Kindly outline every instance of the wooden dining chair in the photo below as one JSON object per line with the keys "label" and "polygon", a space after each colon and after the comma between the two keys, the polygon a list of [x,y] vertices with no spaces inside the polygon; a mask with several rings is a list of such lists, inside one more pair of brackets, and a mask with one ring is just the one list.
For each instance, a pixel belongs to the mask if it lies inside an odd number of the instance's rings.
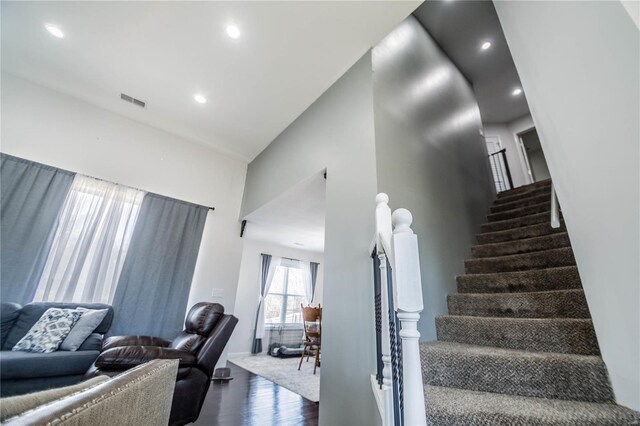
{"label": "wooden dining chair", "polygon": [[312,351],[315,347],[314,375],[316,374],[316,370],[320,363],[321,340],[322,320],[322,310],[321,306],[315,307],[305,307],[302,305],[302,315],[304,331],[304,348],[302,352],[298,370],[300,370],[305,354],[307,357],[307,362]]}

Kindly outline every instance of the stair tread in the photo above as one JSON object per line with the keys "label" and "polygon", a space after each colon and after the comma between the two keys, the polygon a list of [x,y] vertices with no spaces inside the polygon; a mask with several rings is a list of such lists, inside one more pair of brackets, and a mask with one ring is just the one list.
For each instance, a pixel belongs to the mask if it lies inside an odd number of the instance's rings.
{"label": "stair tread", "polygon": [[580,355],[545,352],[536,352],[465,344],[450,342],[435,341],[420,343],[420,355],[423,366],[423,380],[425,384],[528,396],[578,400],[594,402],[614,402],[614,396],[608,380],[606,368],[601,357],[592,355]]}
{"label": "stair tread", "polygon": [[510,292],[508,293],[539,291],[582,288],[578,271],[576,266],[565,266],[542,269],[495,273],[482,273],[458,275],[456,278],[459,294],[472,293],[499,293]]}
{"label": "stair tread", "polygon": [[545,179],[547,180],[532,183],[498,193],[498,198],[506,198],[515,195],[527,192],[538,188],[549,187],[551,186],[551,179]]}
{"label": "stair tread", "polygon": [[563,400],[518,396],[426,385],[424,390],[426,406],[427,424],[431,426],[573,426],[614,426],[637,425],[640,420],[640,414],[632,410],[613,404]]}
{"label": "stair tread", "polygon": [[555,248],[524,253],[488,257],[474,258],[465,260],[465,271],[469,274],[478,273],[507,272],[542,269],[559,266],[572,266],[576,264],[571,246]]}
{"label": "stair tread", "polygon": [[481,225],[481,233],[495,232],[503,230],[508,230],[546,222],[550,222],[550,212],[539,212],[513,218],[491,221]]}
{"label": "stair tread", "polygon": [[454,315],[493,317],[530,318],[590,318],[589,312],[583,289],[563,289],[558,290],[531,292],[501,293],[466,293],[452,294],[447,297],[449,314]]}
{"label": "stair tread", "polygon": [[475,237],[479,244],[490,244],[513,241],[521,239],[537,237],[539,236],[552,235],[558,233],[566,232],[566,227],[562,219],[560,228],[552,228],[549,221],[525,226],[497,231],[480,233]]}
{"label": "stair tread", "polygon": [[506,196],[501,196],[501,194],[498,194],[498,198],[494,199],[494,205],[506,204],[508,203],[533,197],[537,195],[542,195],[544,194],[550,197],[551,189],[551,185],[542,186],[528,189],[527,191],[523,190],[522,192]]}
{"label": "stair tread", "polygon": [[531,194],[531,196],[520,198],[515,200],[511,200],[507,202],[499,203],[494,203],[490,209],[491,213],[495,213],[499,212],[506,211],[531,205],[539,204],[550,201],[550,190],[549,192],[535,193]]}
{"label": "stair tread", "polygon": [[516,208],[509,210],[494,213],[490,213],[487,215],[487,219],[489,222],[500,221],[508,219],[512,219],[531,215],[537,213],[541,213],[550,212],[551,208],[551,204],[550,201],[545,201],[540,203],[532,205],[521,207]]}
{"label": "stair tread", "polygon": [[519,254],[570,246],[569,236],[567,232],[560,232],[551,234],[519,239],[503,242],[479,244],[472,246],[472,254],[476,257],[494,257],[513,254]]}
{"label": "stair tread", "polygon": [[447,315],[436,317],[436,332],[438,340],[484,346],[488,346],[545,352],[569,353],[587,355],[599,355],[599,350],[591,319],[559,318],[509,318],[466,316]]}
{"label": "stair tread", "polygon": [[506,359],[521,358],[533,360],[555,362],[576,362],[588,365],[598,364],[603,362],[601,357],[597,355],[588,355],[546,352],[540,352],[496,347],[467,344],[455,342],[437,341],[430,341],[426,342],[420,342],[421,349],[426,348],[437,348],[441,350],[460,353],[496,357],[501,357]]}

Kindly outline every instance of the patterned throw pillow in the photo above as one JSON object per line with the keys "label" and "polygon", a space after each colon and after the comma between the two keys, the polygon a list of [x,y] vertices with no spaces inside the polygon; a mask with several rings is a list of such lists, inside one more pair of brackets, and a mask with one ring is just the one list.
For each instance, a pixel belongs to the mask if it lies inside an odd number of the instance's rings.
{"label": "patterned throw pillow", "polygon": [[29,331],[12,349],[12,351],[21,351],[47,353],[56,351],[83,313],[72,309],[49,308],[33,326]]}

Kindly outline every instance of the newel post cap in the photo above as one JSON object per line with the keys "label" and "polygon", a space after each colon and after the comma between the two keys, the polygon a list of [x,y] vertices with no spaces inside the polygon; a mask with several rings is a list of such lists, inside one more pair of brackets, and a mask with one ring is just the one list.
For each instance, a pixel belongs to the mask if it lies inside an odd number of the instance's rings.
{"label": "newel post cap", "polygon": [[392,217],[392,221],[394,228],[394,233],[412,233],[411,226],[413,219],[412,215],[410,211],[404,208],[399,208],[393,212]]}
{"label": "newel post cap", "polygon": [[389,200],[389,198],[387,194],[385,193],[378,193],[376,197],[376,204],[388,204]]}

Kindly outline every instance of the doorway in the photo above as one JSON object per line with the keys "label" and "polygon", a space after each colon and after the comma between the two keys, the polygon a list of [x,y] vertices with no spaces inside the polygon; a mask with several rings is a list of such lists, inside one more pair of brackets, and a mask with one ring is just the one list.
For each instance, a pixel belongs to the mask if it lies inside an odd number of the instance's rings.
{"label": "doorway", "polygon": [[[236,366],[268,380],[310,401],[320,402],[320,377],[322,373],[320,338],[312,348],[305,346],[311,321],[302,313],[309,308],[321,308],[323,299],[326,180],[322,170],[299,183],[244,217],[246,224],[243,236],[243,250],[234,315],[241,319],[229,344],[229,361]],[[321,329],[321,320],[317,320],[317,328]]]}
{"label": "doorway", "polygon": [[535,128],[533,128],[518,134],[518,136],[526,166],[533,182],[539,182],[550,178],[550,174],[540,141],[538,134]]}

